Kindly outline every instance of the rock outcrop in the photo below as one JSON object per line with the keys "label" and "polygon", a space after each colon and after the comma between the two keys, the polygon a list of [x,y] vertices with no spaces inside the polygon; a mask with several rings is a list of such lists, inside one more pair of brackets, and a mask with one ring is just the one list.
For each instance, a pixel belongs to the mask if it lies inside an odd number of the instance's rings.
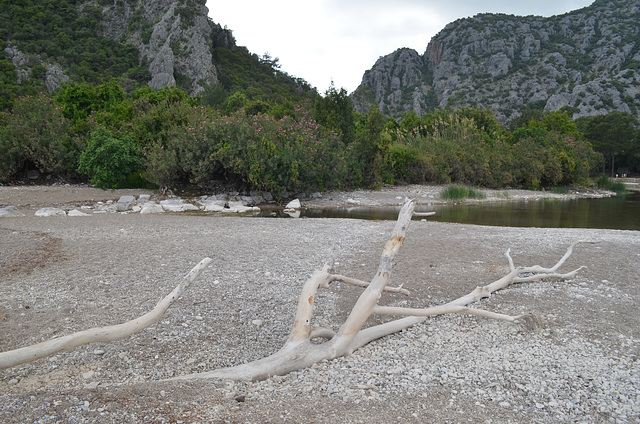
{"label": "rock outcrop", "polygon": [[[208,16],[208,9],[202,0],[135,0],[128,1],[100,2],[101,12],[101,26],[100,35],[119,42],[133,45],[139,52],[140,65],[148,69],[151,77],[148,83],[151,88],[160,89],[166,86],[175,86],[179,80],[181,88],[188,87],[186,91],[193,96],[203,91],[205,86],[218,82],[218,72],[211,48],[220,46],[232,49],[236,47],[231,31],[213,22]],[[45,84],[48,91],[52,92],[69,78],[62,66],[56,63],[52,63],[38,53],[24,53],[10,42],[4,49],[5,57],[12,61],[16,69],[18,83],[28,80],[34,65],[40,65],[46,67]],[[97,2],[87,1],[77,5],[80,17],[87,6],[95,7]]]}
{"label": "rock outcrop", "polygon": [[399,118],[407,111],[413,110],[419,115],[436,107],[458,108],[466,106],[489,107],[503,124],[518,117],[524,108],[531,107],[552,111],[568,106],[574,113],[574,118],[620,111],[640,116],[640,25],[640,4],[635,0],[597,0],[591,6],[562,15],[547,18],[534,16],[520,17],[511,15],[485,14],[458,20],[448,25],[430,41],[423,56],[410,49],[402,49],[379,59],[370,71],[365,73],[361,84],[351,96],[357,111],[366,112],[373,101],[378,102],[383,113]]}
{"label": "rock outcrop", "polygon": [[146,63],[151,74],[150,87],[156,89],[176,85],[176,78],[188,78],[191,83],[190,95],[195,95],[202,91],[205,85],[218,82],[217,71],[210,48],[215,45],[222,45],[229,48],[235,47],[235,43],[230,31],[223,29],[208,18],[208,9],[202,1],[190,0],[171,0],[165,1],[139,0],[134,2],[115,2],[104,5],[102,13],[103,18],[102,35],[112,39],[121,40],[136,46],[140,53],[141,60]]}

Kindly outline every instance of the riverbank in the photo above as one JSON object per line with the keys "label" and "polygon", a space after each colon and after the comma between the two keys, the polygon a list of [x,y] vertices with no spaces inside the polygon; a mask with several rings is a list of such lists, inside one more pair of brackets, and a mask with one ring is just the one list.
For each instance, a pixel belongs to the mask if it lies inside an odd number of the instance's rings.
{"label": "riverbank", "polygon": [[[26,185],[0,186],[0,207],[12,206],[20,210],[35,210],[46,207],[62,207],[68,209],[74,207],[93,206],[99,202],[115,202],[122,196],[137,196],[144,194],[155,200],[170,198],[155,191],[140,189],[103,190],[87,185],[58,184],[60,185]],[[303,207],[318,208],[357,206],[387,206],[400,205],[406,197],[416,199],[418,204],[436,204],[446,202],[440,198],[440,192],[446,187],[437,185],[408,185],[406,186],[385,186],[380,190],[331,191],[300,196]],[[483,199],[466,199],[465,202],[484,202],[530,200],[545,198],[567,199],[572,198],[597,198],[610,196],[615,194],[601,189],[581,188],[560,194],[546,191],[536,191],[512,189],[497,190],[479,189],[487,196]],[[181,193],[175,193],[175,197],[181,197]]]}
{"label": "riverbank", "polygon": [[[335,272],[368,281],[374,275],[383,245],[394,222],[338,219],[273,219],[162,214],[106,213],[89,216],[39,217],[28,214],[0,220],[0,350],[4,351],[95,326],[119,323],[148,311],[204,256],[216,261],[155,326],[121,341],[90,345],[0,372],[0,422],[266,422],[468,422],[476,423],[606,421],[634,422],[640,420],[640,376],[637,304],[640,300],[640,239],[634,231],[489,227],[413,220],[394,269],[393,284],[403,284],[412,295],[385,294],[384,305],[412,307],[441,304],[501,277],[510,270],[504,254],[509,247],[516,265],[553,265],[578,238],[592,243],[579,244],[561,272],[587,265],[570,281],[518,284],[473,306],[507,314],[532,314],[526,322],[508,323],[457,315],[434,318],[409,330],[378,340],[346,357],[320,363],[309,369],[255,383],[231,381],[161,382],[166,378],[246,362],[274,353],[287,338],[300,289],[307,277],[333,257]],[[24,190],[1,187],[1,203],[27,211],[49,206],[87,205],[145,193],[141,191],[107,191],[73,186]],[[315,323],[335,329],[344,321],[360,291],[337,285],[316,297]],[[324,194],[321,200],[337,206],[349,200],[385,204],[407,194],[428,195],[431,189],[406,187],[369,195],[365,192]]]}

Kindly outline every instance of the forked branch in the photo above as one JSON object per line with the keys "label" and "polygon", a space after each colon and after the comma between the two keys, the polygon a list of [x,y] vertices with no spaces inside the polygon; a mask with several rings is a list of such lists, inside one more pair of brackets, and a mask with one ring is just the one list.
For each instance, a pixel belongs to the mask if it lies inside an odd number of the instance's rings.
{"label": "forked branch", "polygon": [[[577,242],[572,243],[565,254],[554,266],[547,268],[539,266],[515,267],[509,251],[506,252],[510,271],[507,275],[487,285],[475,289],[470,293],[446,304],[422,308],[403,308],[377,305],[384,291],[409,295],[408,291],[402,287],[388,288],[396,256],[404,242],[412,216],[425,216],[414,213],[415,204],[414,200],[406,200],[401,209],[395,227],[383,250],[377,271],[370,283],[341,275],[331,274],[329,264],[317,271],[305,282],[298,303],[289,337],[280,350],[265,358],[245,364],[201,373],[182,376],[176,379],[225,378],[237,380],[258,380],[309,367],[320,361],[333,359],[350,353],[376,339],[400,331],[436,315],[460,313],[507,321],[517,320],[521,316],[510,316],[469,306],[514,283],[530,282],[545,279],[558,279],[563,280],[573,278],[581,268],[564,274],[557,271],[571,255]],[[161,319],[166,310],[212,260],[207,258],[197,265],[180,285],[148,314],[118,326],[104,327],[80,332],[64,337],[13,351],[0,353],[0,368],[10,367],[84,344],[99,341],[110,341],[125,337],[153,324]],[[318,289],[327,288],[335,281],[366,288],[359,297],[346,320],[337,331],[312,326],[313,310]],[[370,328],[363,328],[366,321],[374,314],[405,316]],[[323,343],[313,343],[312,339],[324,339]]]}

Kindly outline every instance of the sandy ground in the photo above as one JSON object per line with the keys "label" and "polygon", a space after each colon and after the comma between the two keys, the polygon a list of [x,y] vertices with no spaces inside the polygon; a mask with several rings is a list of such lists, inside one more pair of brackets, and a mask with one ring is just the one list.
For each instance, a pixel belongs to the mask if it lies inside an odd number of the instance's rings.
{"label": "sandy ground", "polygon": [[[168,319],[123,341],[87,346],[0,372],[0,422],[413,422],[558,422],[558,414],[525,400],[514,408],[459,395],[454,388],[435,381],[420,393],[410,390],[372,396],[355,404],[349,396],[338,397],[319,387],[311,393],[294,390],[295,382],[287,378],[252,387],[219,381],[163,382],[158,380],[257,359],[273,352],[286,339],[299,289],[306,278],[331,255],[337,260],[336,272],[367,280],[375,272],[380,251],[394,223],[340,219],[283,219],[165,215],[98,214],[88,217],[33,217],[33,210],[44,206],[72,207],[116,199],[122,194],[140,194],[140,190],[104,191],[82,186],[60,187],[0,187],[0,207],[12,205],[26,213],[23,217],[0,218],[0,351],[9,350],[91,327],[122,322],[150,310],[202,257],[209,256],[217,261],[171,310]],[[504,313],[532,313],[542,324],[518,332],[505,330],[510,325],[470,317],[462,322],[439,317],[430,327],[461,322],[467,330],[444,334],[454,345],[474,331],[503,335],[504,348],[518,349],[519,339],[533,338],[562,347],[572,337],[599,348],[601,364],[621,359],[640,390],[639,351],[640,233],[631,231],[486,227],[414,221],[395,269],[394,282],[403,282],[412,294],[408,306],[449,301],[503,275],[507,270],[504,252],[510,247],[518,265],[553,264],[573,240],[583,239],[594,243],[579,245],[564,269],[587,266],[574,281],[512,288],[489,299],[486,306]],[[362,204],[394,204],[407,195],[434,201],[437,188],[415,186],[372,192],[333,193],[313,202],[324,207],[356,201]],[[349,311],[358,292],[333,290],[323,299],[325,307],[317,312],[318,318],[339,325]],[[640,417],[631,413],[621,417],[596,407],[570,419],[583,422],[638,422]],[[403,333],[376,342],[375,355],[396,355],[396,342],[410,336]],[[327,363],[328,372],[350,373],[342,359]],[[419,362],[421,353],[411,349],[402,360],[406,363]],[[637,396],[616,401],[637,409]],[[449,352],[462,362],[473,360],[463,352]],[[509,197],[548,195],[515,191]],[[392,296],[389,304],[407,304],[405,300]],[[280,385],[279,389],[264,396],[268,387]]]}

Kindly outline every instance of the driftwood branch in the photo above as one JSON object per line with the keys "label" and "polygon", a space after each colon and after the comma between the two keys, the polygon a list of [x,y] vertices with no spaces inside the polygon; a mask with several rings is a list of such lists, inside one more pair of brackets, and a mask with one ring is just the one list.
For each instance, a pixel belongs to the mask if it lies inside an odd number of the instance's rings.
{"label": "driftwood branch", "polygon": [[[414,212],[415,202],[407,199],[402,208],[391,236],[385,244],[377,272],[370,283],[344,276],[331,274],[328,265],[313,274],[303,287],[289,338],[281,349],[272,355],[254,362],[207,372],[182,376],[175,379],[220,378],[240,380],[258,380],[308,367],[319,361],[346,355],[376,339],[400,331],[423,321],[431,316],[454,313],[461,313],[505,321],[514,321],[520,318],[468,306],[513,283],[535,281],[547,278],[563,279],[572,278],[579,270],[564,274],[556,273],[557,269],[569,258],[577,242],[572,244],[562,258],[551,269],[538,266],[515,268],[510,253],[506,253],[511,271],[501,279],[482,287],[478,287],[469,294],[446,304],[421,309],[380,306],[378,302],[384,291],[409,294],[405,288],[387,288],[396,256],[403,244],[412,216],[420,216]],[[311,325],[315,296],[319,288],[327,288],[333,282],[341,282],[366,288],[358,299],[346,320],[336,333],[327,329],[316,329]],[[363,329],[364,323],[373,314],[406,316],[386,323]],[[311,338],[320,336],[327,340],[323,343],[311,343]]]}
{"label": "driftwood branch", "polygon": [[[289,337],[280,350],[269,356],[253,362],[207,372],[182,376],[174,379],[222,378],[238,380],[259,380],[309,367],[318,362],[346,355],[374,340],[405,329],[436,315],[459,313],[507,321],[515,321],[522,316],[510,316],[469,306],[512,284],[538,281],[544,279],[571,279],[581,268],[568,273],[558,273],[559,269],[571,255],[577,242],[571,244],[562,258],[553,267],[545,268],[540,266],[516,267],[509,251],[505,253],[510,271],[503,277],[487,285],[478,287],[468,294],[445,304],[422,308],[406,308],[377,305],[384,291],[409,295],[408,291],[401,287],[388,287],[395,259],[403,243],[413,216],[427,216],[414,212],[415,204],[414,200],[406,200],[401,209],[391,236],[385,244],[376,273],[370,283],[345,276],[332,273],[329,265],[315,271],[302,287]],[[5,368],[37,359],[63,350],[67,350],[91,342],[116,340],[130,335],[159,321],[167,309],[212,260],[207,257],[189,273],[183,282],[148,314],[123,324],[87,330],[32,346],[0,354],[0,368]],[[328,287],[334,282],[339,282],[365,288],[345,321],[336,332],[327,328],[319,328],[312,325],[313,312],[317,291]],[[367,320],[374,314],[403,316],[394,320],[367,328],[363,328]],[[325,339],[320,344],[317,339]]]}
{"label": "driftwood branch", "polygon": [[163,319],[167,310],[183,293],[205,268],[214,261],[210,258],[205,258],[188,273],[177,287],[160,301],[151,311],[137,318],[121,324],[94,328],[77,332],[69,335],[42,342],[34,345],[0,353],[0,369],[4,369],[39,359],[63,351],[67,351],[80,346],[96,342],[109,342],[125,338],[153,325]]}

